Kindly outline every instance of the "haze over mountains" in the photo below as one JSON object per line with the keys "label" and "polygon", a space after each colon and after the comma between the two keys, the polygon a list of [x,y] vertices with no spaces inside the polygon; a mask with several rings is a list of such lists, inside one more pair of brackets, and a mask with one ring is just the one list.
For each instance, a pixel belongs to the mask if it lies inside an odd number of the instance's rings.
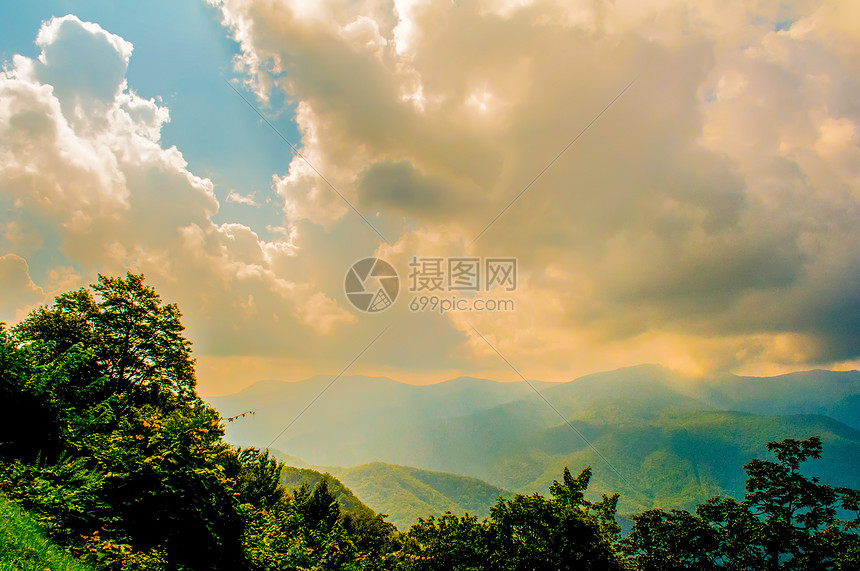
{"label": "haze over mountains", "polygon": [[486,518],[491,506],[495,504],[499,497],[510,497],[510,493],[478,479],[448,473],[423,470],[416,468],[375,462],[350,468],[336,467],[320,467],[316,470],[307,468],[287,467],[282,474],[281,481],[288,490],[293,490],[305,483],[312,487],[327,473],[330,477],[330,488],[338,498],[343,509],[351,510],[372,508],[386,514],[389,521],[401,529],[408,529],[419,517],[438,516],[448,511],[459,514],[468,513]]}
{"label": "haze over mountains", "polygon": [[[860,372],[812,371],[766,378],[726,375],[703,380],[688,379],[657,366],[645,365],[582,377],[567,383],[531,382],[543,398],[525,383],[504,383],[466,377],[428,386],[407,385],[382,377],[349,376],[340,378],[275,441],[271,442],[331,381],[331,377],[316,377],[299,382],[262,381],[234,395],[208,399],[225,417],[251,409],[257,413],[228,425],[227,438],[235,444],[277,448],[312,465],[356,467],[329,469],[375,510],[390,511],[407,490],[430,497],[444,479],[424,481],[404,466],[480,478],[492,486],[474,488],[475,495],[493,495],[498,489],[524,493],[543,492],[567,465],[574,473],[591,464],[594,474],[591,492],[621,492],[620,513],[631,513],[653,507],[688,508],[716,494],[742,495],[745,477],[742,467],[751,457],[766,457],[766,441],[820,435],[824,443],[824,458],[811,463],[810,470],[835,485],[860,486]],[[469,500],[461,493],[453,508],[468,509]],[[444,497],[451,499],[451,479]],[[398,512],[400,523],[410,515]],[[470,503],[475,509],[487,499]]]}

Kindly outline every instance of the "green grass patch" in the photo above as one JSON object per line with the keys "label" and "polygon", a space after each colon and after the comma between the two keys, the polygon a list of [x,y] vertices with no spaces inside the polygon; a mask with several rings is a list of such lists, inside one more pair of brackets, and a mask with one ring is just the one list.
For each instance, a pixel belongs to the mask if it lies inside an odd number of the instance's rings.
{"label": "green grass patch", "polygon": [[26,511],[0,495],[0,571],[92,571],[92,568],[77,561],[59,547],[49,541],[37,524]]}

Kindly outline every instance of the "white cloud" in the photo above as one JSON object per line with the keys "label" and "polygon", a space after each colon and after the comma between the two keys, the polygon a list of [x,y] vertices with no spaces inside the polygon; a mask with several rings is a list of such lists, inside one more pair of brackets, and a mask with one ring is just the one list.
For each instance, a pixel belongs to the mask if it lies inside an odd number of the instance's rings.
{"label": "white cloud", "polygon": [[226,202],[230,202],[244,205],[248,206],[259,207],[260,205],[255,199],[255,191],[248,195],[242,195],[238,193],[237,194],[234,190],[230,190],[225,198]]}
{"label": "white cloud", "polygon": [[[129,89],[124,76],[132,53],[132,44],[72,15],[45,22],[36,41],[43,51],[35,61],[18,55],[0,80],[0,200],[8,201],[10,217],[2,226],[3,242],[11,251],[0,258],[0,280],[4,293],[3,317],[18,318],[34,303],[47,301],[60,288],[70,289],[94,281],[95,273],[121,274],[128,270],[143,273],[166,299],[179,302],[203,353],[252,353],[305,354],[318,337],[330,335],[334,327],[355,319],[315,283],[313,274],[298,278],[273,269],[296,255],[293,232],[272,241],[261,240],[249,227],[236,223],[213,223],[219,207],[211,182],[190,172],[180,150],[161,146],[161,128],[169,119],[168,109],[157,100],[142,98]],[[30,279],[26,259],[66,260],[47,270],[41,288]],[[253,197],[229,193],[227,201],[258,206]]]}
{"label": "white cloud", "polygon": [[113,34],[109,33],[96,24],[82,21],[72,14],[59,18],[54,18],[44,24],[37,35],[36,44],[42,49],[38,59],[27,63],[28,72],[40,83],[52,86],[54,94],[60,101],[69,117],[85,118],[85,114],[77,112],[75,107],[97,103],[111,104],[125,86],[125,75],[133,49],[132,44]]}

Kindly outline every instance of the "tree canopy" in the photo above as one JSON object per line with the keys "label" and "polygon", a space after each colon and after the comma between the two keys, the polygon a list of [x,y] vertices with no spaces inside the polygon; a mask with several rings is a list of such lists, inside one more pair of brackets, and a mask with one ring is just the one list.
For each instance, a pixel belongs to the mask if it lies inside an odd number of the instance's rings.
{"label": "tree canopy", "polygon": [[143,276],[129,273],[125,278],[113,278],[100,275],[97,284],[58,296],[52,306],[39,308],[12,329],[12,335],[18,342],[38,344],[43,352],[43,358],[51,362],[76,345],[90,349],[102,372],[107,375],[116,389],[130,393],[171,394],[184,401],[195,401],[196,380],[190,341],[184,337],[180,311],[175,304],[162,304],[160,297],[153,288],[145,285]]}
{"label": "tree canopy", "polygon": [[754,459],[745,465],[747,493],[742,501],[717,496],[699,505],[696,512],[651,510],[633,517],[634,527],[624,542],[625,551],[640,568],[645,570],[698,569],[760,569],[764,570],[857,569],[860,564],[860,545],[856,531],[858,523],[857,491],[822,484],[816,477],[804,476],[801,466],[810,459],[821,458],[822,440],[814,436],[804,440],[788,439],[768,443],[767,447],[774,455],[777,461]]}

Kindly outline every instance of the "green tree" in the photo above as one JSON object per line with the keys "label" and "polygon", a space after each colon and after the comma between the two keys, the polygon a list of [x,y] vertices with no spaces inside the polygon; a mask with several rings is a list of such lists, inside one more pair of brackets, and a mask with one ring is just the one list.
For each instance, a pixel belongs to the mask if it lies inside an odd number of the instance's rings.
{"label": "green tree", "polygon": [[554,571],[579,569],[608,570],[623,569],[623,563],[617,554],[615,544],[619,537],[620,531],[614,517],[619,495],[604,496],[600,502],[589,502],[584,498],[591,475],[591,470],[587,467],[575,479],[565,467],[562,482],[554,481],[550,489],[551,499],[537,494],[529,496],[517,495],[511,500],[502,499],[491,509],[490,518],[498,554],[497,568],[516,570],[522,569]]}
{"label": "green tree", "polygon": [[181,402],[196,401],[194,363],[191,357],[191,342],[184,337],[180,311],[175,304],[163,305],[154,288],[144,285],[144,276],[128,273],[125,278],[115,278],[99,275],[98,283],[92,285],[90,290],[85,288],[57,296],[52,306],[39,308],[13,329],[13,335],[19,342],[39,344],[42,348],[42,362],[51,362],[77,344],[93,349],[98,363],[117,389],[132,395],[148,394],[152,397],[174,396]]}
{"label": "green tree", "polygon": [[285,501],[286,491],[280,484],[280,478],[284,465],[269,455],[269,450],[261,451],[256,448],[239,449],[231,459],[235,459],[230,468],[231,476],[235,478],[236,482],[235,488],[240,495],[242,503],[248,503],[261,508],[273,507]]}
{"label": "green tree", "polygon": [[53,361],[77,344],[90,348],[98,347],[100,342],[94,329],[94,321],[99,312],[98,306],[90,291],[84,287],[76,291],[64,293],[56,297],[53,306],[42,306],[31,313],[11,330],[16,341],[27,343],[39,343],[41,347],[40,354],[34,354],[35,362],[42,364]]}
{"label": "green tree", "polygon": [[668,512],[658,509],[653,509],[633,516],[633,527],[622,543],[624,549],[629,555],[636,568],[642,571],[685,571],[692,568],[701,571],[713,571],[720,568],[718,564],[721,555],[719,550],[720,544],[717,531],[699,517],[684,510],[672,510]]}
{"label": "green tree", "polygon": [[[754,459],[743,467],[748,475],[745,498],[741,501],[717,496],[699,505],[694,515],[687,512],[652,510],[634,517],[634,526],[624,543],[624,550],[640,569],[681,569],[685,568],[743,570],[832,570],[857,568],[860,539],[857,534],[858,493],[854,490],[832,487],[802,473],[801,466],[810,459],[821,458],[822,445],[818,436],[804,440],[787,439],[768,443],[767,448],[774,454],[776,461]],[[839,514],[855,513],[852,520],[839,519]]]}
{"label": "green tree", "polygon": [[[11,335],[0,331],[0,394],[3,406],[13,407],[0,423],[0,454],[7,459],[5,484],[13,481],[19,500],[54,525],[54,533],[74,543],[84,541],[87,549],[106,556],[99,546],[126,545],[130,552],[162,552],[172,564],[209,568],[237,568],[244,558],[241,541],[243,521],[234,480],[227,477],[226,468],[237,454],[223,440],[224,431],[218,414],[197,397],[189,342],[183,336],[179,310],[173,305],[163,305],[153,289],[143,285],[143,277],[129,274],[123,279],[100,276],[92,291],[84,289],[58,296],[52,306],[39,308],[11,330]],[[268,475],[269,462],[235,459],[244,475],[254,473]],[[29,413],[29,418],[5,425],[7,418],[20,419],[21,409]],[[37,423],[36,430],[22,431],[28,421]],[[265,493],[273,494],[268,481]]]}
{"label": "green tree", "polygon": [[385,521],[386,514],[374,513],[364,510],[352,512],[341,512],[341,524],[363,559],[362,568],[372,570],[390,568],[394,560],[393,553],[401,549],[400,534],[392,523]]}
{"label": "green tree", "polygon": [[128,273],[125,279],[100,276],[98,283],[91,286],[99,299],[99,311],[93,324],[103,349],[103,356],[108,372],[121,386],[144,387],[154,385],[186,399],[193,398],[196,381],[191,354],[191,343],[183,336],[184,326],[180,323],[181,313],[175,304],[162,305],[160,297],[155,293],[154,289],[143,284],[143,276]]}
{"label": "green tree", "polygon": [[500,498],[491,509],[489,520],[479,520],[474,516],[459,517],[449,514],[436,518],[422,519],[406,533],[401,560],[404,569],[495,570],[561,571],[570,569],[619,570],[624,568],[624,562],[617,552],[616,544],[620,537],[620,530],[614,518],[619,495],[605,496],[597,503],[584,499],[592,472],[587,468],[574,478],[566,467],[561,482],[554,481],[550,489],[551,497],[547,498],[539,494],[518,495],[511,499]]}
{"label": "green tree", "polygon": [[498,558],[493,547],[491,526],[487,521],[467,514],[459,517],[448,512],[440,517],[419,518],[418,523],[412,526],[404,538],[401,556],[401,568],[410,571],[429,571],[439,569],[458,571],[474,571],[490,569]]}
{"label": "green tree", "polygon": [[223,430],[218,412],[206,406],[165,411],[153,405],[142,405],[121,416],[117,428],[107,433],[92,433],[82,438],[83,455],[97,460],[97,469],[106,476],[100,498],[110,506],[115,519],[103,532],[145,551],[154,549],[165,552],[171,562],[197,568],[228,569],[240,566],[244,556],[241,541],[243,522],[234,481],[227,477],[224,467],[235,453],[223,440]]}
{"label": "green tree", "polygon": [[726,555],[729,563],[736,559],[763,569],[839,569],[846,552],[859,540],[837,516],[839,506],[850,507],[850,503],[840,501],[851,492],[820,483],[818,478],[805,476],[800,468],[807,460],[821,458],[822,447],[820,439],[814,436],[806,440],[786,439],[780,442],[769,442],[767,448],[775,455],[777,462],[755,459],[744,467],[748,475],[745,499],[740,503],[716,499],[700,507],[700,515],[723,531]]}
{"label": "green tree", "polygon": [[330,531],[338,520],[340,516],[340,509],[338,500],[329,488],[329,481],[327,477],[322,477],[312,491],[305,482],[297,489],[293,491],[293,501],[297,511],[301,514],[306,524],[312,529],[318,529],[324,532]]}
{"label": "green tree", "polygon": [[37,457],[56,458],[60,450],[60,425],[43,375],[39,375],[39,370],[31,361],[27,352],[17,347],[6,331],[0,323],[0,459],[34,461]]}

